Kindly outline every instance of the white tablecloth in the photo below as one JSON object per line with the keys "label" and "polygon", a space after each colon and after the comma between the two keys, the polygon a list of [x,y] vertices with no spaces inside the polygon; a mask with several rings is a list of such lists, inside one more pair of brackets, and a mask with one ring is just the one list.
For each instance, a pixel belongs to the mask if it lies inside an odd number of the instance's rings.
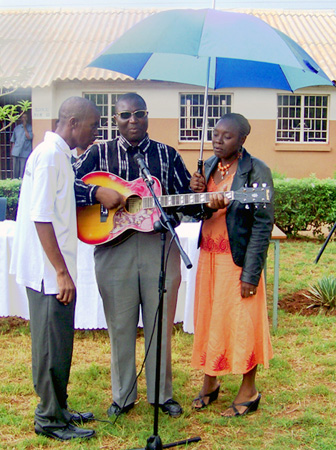
{"label": "white tablecloth", "polygon": [[[75,328],[88,329],[107,328],[103,310],[102,301],[97,288],[94,271],[93,247],[79,241],[78,252],[77,302],[75,320]],[[15,226],[15,222],[6,220],[0,223],[0,316],[16,316],[29,319],[28,304],[25,287],[16,284],[15,277],[9,274],[9,267]],[[187,269],[181,260],[182,282],[179,291],[175,322],[183,322],[184,331],[193,333],[193,311],[195,279],[199,251],[196,246],[199,232],[199,223],[182,223],[176,230],[183,248],[189,257],[193,265],[192,269]],[[168,245],[169,233],[166,240]]]}

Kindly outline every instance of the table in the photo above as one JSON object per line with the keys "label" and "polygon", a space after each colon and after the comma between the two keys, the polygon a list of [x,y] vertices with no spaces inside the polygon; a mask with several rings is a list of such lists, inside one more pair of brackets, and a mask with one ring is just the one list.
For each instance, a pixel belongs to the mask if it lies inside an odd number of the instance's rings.
{"label": "table", "polygon": [[[106,322],[103,310],[103,305],[96,282],[94,270],[94,260],[93,253],[94,247],[79,241],[78,244],[78,268],[77,291],[77,300],[75,318],[75,328],[85,329],[100,328],[107,328]],[[192,269],[187,269],[181,260],[181,283],[178,294],[178,299],[174,323],[183,322],[183,328],[185,332],[193,333],[193,310],[196,270],[199,253],[197,246],[200,223],[182,223],[176,230],[180,241],[183,248],[189,257],[193,266]],[[142,326],[142,319],[140,314],[139,326]],[[167,247],[169,240],[167,234]]]}
{"label": "table", "polygon": [[[107,328],[101,299],[95,279],[93,251],[94,247],[83,243],[79,240],[78,251],[78,269],[77,292],[77,301],[75,319],[75,329],[92,329]],[[176,228],[182,247],[191,260],[193,267],[188,270],[181,261],[181,272],[182,280],[178,294],[178,298],[175,322],[183,322],[183,330],[192,334],[194,330],[193,321],[193,312],[196,272],[199,254],[197,244],[200,227],[200,223],[192,222],[185,222]],[[16,316],[29,319],[28,304],[25,287],[16,284],[15,277],[9,274],[9,268],[13,238],[15,229],[15,221],[4,220],[0,225],[0,316]],[[270,243],[274,243],[274,278],[273,301],[273,328],[277,329],[279,277],[280,241],[287,237],[278,227],[274,226]],[[140,317],[139,327],[142,323]]]}
{"label": "table", "polygon": [[21,286],[17,284],[13,275],[9,275],[9,269],[15,226],[15,222],[10,220],[0,221],[0,301],[0,316],[16,316],[28,319],[29,317],[28,305],[25,287]]}
{"label": "table", "polygon": [[[79,240],[78,252],[77,300],[75,318],[75,329],[92,329],[107,328],[102,302],[95,279],[93,251],[94,247],[83,243]],[[9,268],[16,221],[4,220],[0,224],[0,316],[16,316],[29,319],[28,301],[25,287],[17,284],[14,276],[9,274]],[[182,246],[193,264],[193,268],[188,270],[181,261],[182,282],[179,290],[175,322],[183,322],[184,331],[193,333],[193,306],[195,279],[198,255],[197,243],[200,223],[183,223],[176,229]],[[143,324],[140,319],[139,325]]]}

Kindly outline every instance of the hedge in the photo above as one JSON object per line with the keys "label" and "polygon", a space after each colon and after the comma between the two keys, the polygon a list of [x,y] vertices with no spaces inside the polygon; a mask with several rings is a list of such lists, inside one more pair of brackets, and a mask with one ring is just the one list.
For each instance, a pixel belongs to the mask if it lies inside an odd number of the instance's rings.
{"label": "hedge", "polygon": [[299,231],[312,231],[314,235],[318,235],[322,234],[322,227],[327,225],[330,230],[336,219],[336,179],[325,179],[321,180],[314,177],[299,179],[274,179],[275,194],[274,198],[275,214],[275,221],[278,227],[282,229],[287,235],[297,235]]}
{"label": "hedge", "polygon": [[[330,229],[336,220],[336,179],[325,179],[321,180],[314,177],[301,179],[274,179],[275,197],[274,195],[275,211],[275,221],[278,227],[284,231],[287,235],[297,235],[299,231],[311,230],[316,235],[322,234],[322,227],[327,225]],[[13,179],[0,180],[0,196],[7,196],[7,219],[15,221],[17,209],[17,200],[21,184],[21,180]]]}
{"label": "hedge", "polygon": [[0,197],[7,197],[7,209],[6,220],[16,220],[17,208],[18,198],[21,185],[21,179],[7,179],[5,180],[0,180]]}

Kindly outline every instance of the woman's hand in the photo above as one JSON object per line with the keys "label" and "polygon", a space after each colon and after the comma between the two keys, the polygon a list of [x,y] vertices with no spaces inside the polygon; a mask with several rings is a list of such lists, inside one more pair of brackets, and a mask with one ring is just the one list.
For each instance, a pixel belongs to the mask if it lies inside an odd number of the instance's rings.
{"label": "woman's hand", "polygon": [[242,298],[247,298],[255,295],[257,291],[257,286],[254,285],[246,282],[241,282],[241,294]]}
{"label": "woman's hand", "polygon": [[207,204],[208,207],[215,210],[222,209],[226,208],[229,203],[229,200],[221,193],[214,193],[210,195],[210,202],[208,203]]}
{"label": "woman's hand", "polygon": [[192,177],[190,183],[190,187],[194,192],[199,193],[204,192],[206,189],[206,184],[205,179],[203,175],[197,172],[195,172]]}

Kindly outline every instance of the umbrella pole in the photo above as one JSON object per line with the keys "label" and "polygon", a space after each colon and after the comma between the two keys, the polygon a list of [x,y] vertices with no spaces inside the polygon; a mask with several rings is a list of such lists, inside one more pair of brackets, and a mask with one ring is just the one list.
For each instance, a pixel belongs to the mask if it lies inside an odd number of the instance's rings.
{"label": "umbrella pole", "polygon": [[206,124],[207,119],[208,97],[209,73],[210,75],[210,57],[208,58],[207,75],[204,97],[204,107],[203,111],[202,128],[201,138],[200,149],[200,154],[199,156],[197,172],[201,174],[203,173],[203,150],[205,138]]}
{"label": "umbrella pole", "polygon": [[[203,173],[203,151],[205,136],[205,126],[207,118],[208,96],[209,75],[210,73],[210,56],[208,59],[207,74],[207,76],[205,88],[204,109],[203,114],[201,139],[200,152],[199,160],[198,161],[197,172],[201,174]],[[212,5],[212,9],[213,9],[217,8],[215,4],[216,0],[213,0]]]}

